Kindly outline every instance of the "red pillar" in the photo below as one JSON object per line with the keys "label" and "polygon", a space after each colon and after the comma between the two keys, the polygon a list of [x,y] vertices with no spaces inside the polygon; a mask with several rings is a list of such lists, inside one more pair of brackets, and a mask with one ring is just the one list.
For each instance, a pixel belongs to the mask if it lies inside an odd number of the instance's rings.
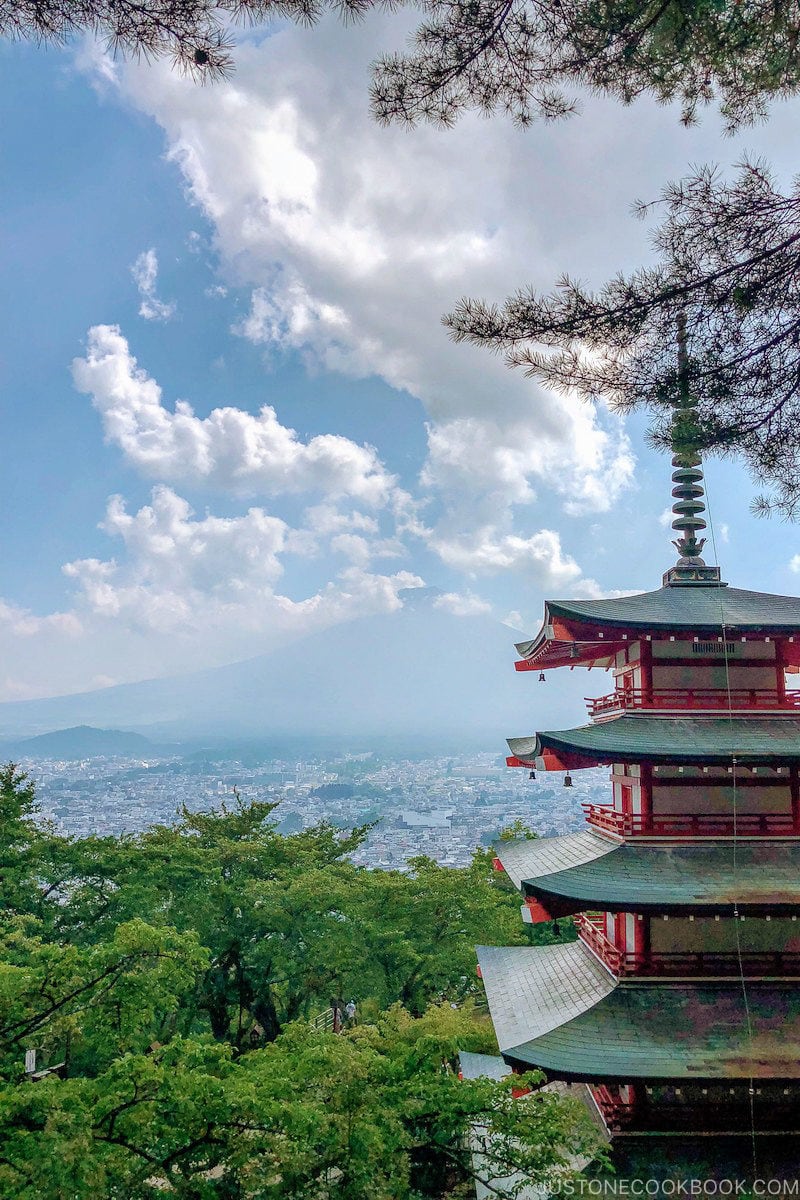
{"label": "red pillar", "polygon": [[652,705],[653,678],[652,665],[652,642],[643,639],[640,644],[641,676],[642,700],[644,705]]}
{"label": "red pillar", "polygon": [[644,762],[640,767],[641,822],[643,830],[647,829],[652,821],[653,809],[652,765]]}
{"label": "red pillar", "polygon": [[786,693],[784,645],[783,641],[778,641],[775,646],[776,656],[777,690],[778,698],[781,703],[785,703]]}

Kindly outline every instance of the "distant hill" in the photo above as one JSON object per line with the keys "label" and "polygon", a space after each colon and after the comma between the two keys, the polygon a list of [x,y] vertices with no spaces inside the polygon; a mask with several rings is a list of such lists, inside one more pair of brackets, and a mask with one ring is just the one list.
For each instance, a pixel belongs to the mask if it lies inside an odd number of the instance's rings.
{"label": "distant hill", "polygon": [[[361,618],[306,637],[269,654],[193,674],[117,686],[83,694],[0,704],[0,736],[13,737],[84,725],[132,729],[158,740],[204,739],[211,746],[225,739],[279,737],[295,743],[299,757],[308,739],[351,737],[387,742],[416,737],[449,750],[494,747],[502,751],[504,736],[578,723],[585,680],[584,672],[567,673],[544,689],[532,674],[518,675],[513,669],[515,632],[488,616],[457,617],[435,605],[436,593],[425,592],[397,612]],[[604,689],[601,676],[595,691]]]}
{"label": "distant hill", "polygon": [[71,760],[106,755],[146,756],[159,752],[159,748],[148,738],[138,733],[96,728],[86,725],[81,725],[11,742],[0,742],[0,751],[6,756],[49,758]]}

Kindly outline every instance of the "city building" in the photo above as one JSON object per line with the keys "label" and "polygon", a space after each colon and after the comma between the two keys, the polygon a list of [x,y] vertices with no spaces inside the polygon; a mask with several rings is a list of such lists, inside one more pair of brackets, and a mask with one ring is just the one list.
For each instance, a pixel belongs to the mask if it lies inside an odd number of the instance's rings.
{"label": "city building", "polygon": [[699,457],[685,453],[673,457],[673,511],[679,557],[658,590],[613,599],[547,602],[541,631],[519,647],[518,670],[539,673],[564,666],[608,669],[615,680],[611,693],[589,701],[590,724],[509,739],[509,764],[531,773],[560,772],[567,787],[583,767],[609,766],[608,802],[585,804],[586,828],[566,836],[498,844],[498,862],[523,894],[523,919],[534,922],[575,916],[579,940],[546,946],[479,947],[480,970],[503,1058],[514,1070],[542,1069],[547,1081],[584,1082],[611,1135],[617,1173],[652,1174],[658,1162],[692,1175],[753,1173],[761,1177],[797,1169],[796,1135],[800,1132],[800,694],[786,684],[800,666],[800,599],[731,588],[703,561],[704,489]]}

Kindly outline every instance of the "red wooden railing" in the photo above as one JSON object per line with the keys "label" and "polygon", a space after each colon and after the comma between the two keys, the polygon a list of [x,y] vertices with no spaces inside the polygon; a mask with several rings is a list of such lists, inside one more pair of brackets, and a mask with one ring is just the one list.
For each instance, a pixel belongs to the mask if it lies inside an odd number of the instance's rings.
{"label": "red wooden railing", "polygon": [[780,710],[800,708],[800,690],[787,691],[782,698],[775,689],[732,689],[729,694],[728,689],[619,689],[612,693],[598,698],[585,698],[590,716],[594,718],[614,712],[633,709],[666,710],[747,711],[752,710]]}
{"label": "red wooden railing", "polygon": [[741,956],[735,952],[682,951],[678,952],[652,952],[645,956],[625,956],[622,973],[664,976],[695,976],[738,975],[742,972],[748,977],[777,976],[796,976],[800,971],[800,953],[788,951],[743,952]]}
{"label": "red wooden railing", "polygon": [[738,813],[735,819],[732,814],[656,814],[647,816],[620,812],[597,804],[585,803],[581,805],[590,824],[621,836],[733,836],[735,832],[739,836],[800,836],[800,823],[789,813]]}
{"label": "red wooden railing", "polygon": [[575,922],[580,938],[590,947],[612,972],[619,975],[624,971],[624,953],[610,941],[605,932],[605,917],[582,913],[575,916]]}
{"label": "red wooden railing", "polygon": [[695,951],[651,952],[644,954],[626,953],[612,943],[605,934],[605,916],[594,914],[578,914],[574,919],[580,937],[616,976],[633,975],[667,977],[688,976],[692,977],[733,976],[743,973],[750,978],[770,976],[800,976],[800,951],[745,951],[740,956],[737,952]]}
{"label": "red wooden railing", "polygon": [[623,1100],[616,1087],[603,1085],[591,1085],[591,1093],[609,1130],[616,1131],[622,1128],[632,1120],[634,1113],[634,1104]]}

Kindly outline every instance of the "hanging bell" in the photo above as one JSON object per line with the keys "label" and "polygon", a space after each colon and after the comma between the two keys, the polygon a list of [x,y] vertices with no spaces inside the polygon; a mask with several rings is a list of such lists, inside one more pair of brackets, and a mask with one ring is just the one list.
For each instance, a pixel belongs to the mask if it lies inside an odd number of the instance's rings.
{"label": "hanging bell", "polygon": [[546,677],[544,672],[540,671],[538,678],[539,683],[540,682],[545,682]]}
{"label": "hanging bell", "polygon": [[572,787],[573,783],[571,775],[567,773],[564,777],[563,784],[564,787]]}
{"label": "hanging bell", "polygon": [[531,780],[535,780],[536,776],[535,770],[530,770],[529,775],[529,779]]}

